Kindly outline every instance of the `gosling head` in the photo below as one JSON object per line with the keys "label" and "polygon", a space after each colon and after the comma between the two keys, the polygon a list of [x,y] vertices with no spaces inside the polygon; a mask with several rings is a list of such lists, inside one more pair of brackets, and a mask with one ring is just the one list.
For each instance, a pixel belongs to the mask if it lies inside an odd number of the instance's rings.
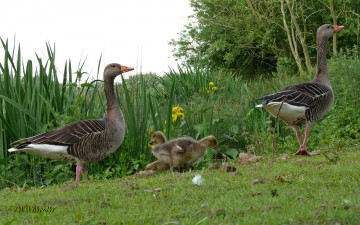
{"label": "gosling head", "polygon": [[104,79],[107,78],[115,79],[115,77],[123,73],[134,70],[133,68],[125,66],[116,63],[112,63],[108,65],[107,65],[104,70]]}
{"label": "gosling head", "polygon": [[219,152],[218,143],[216,137],[212,135],[211,135],[209,136],[208,136],[200,140],[200,144],[201,143],[207,146],[208,147],[215,149],[218,153]]}
{"label": "gosling head", "polygon": [[150,145],[155,144],[162,144],[166,142],[166,138],[164,134],[160,131],[157,131],[153,133],[151,141],[149,143]]}

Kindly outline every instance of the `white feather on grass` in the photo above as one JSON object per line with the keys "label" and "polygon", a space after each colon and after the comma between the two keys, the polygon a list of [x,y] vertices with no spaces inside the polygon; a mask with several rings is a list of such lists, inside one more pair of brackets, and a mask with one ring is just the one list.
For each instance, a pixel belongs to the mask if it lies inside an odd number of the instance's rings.
{"label": "white feather on grass", "polygon": [[202,181],[203,182],[202,178],[200,174],[196,174],[194,178],[192,180],[193,184],[201,185]]}

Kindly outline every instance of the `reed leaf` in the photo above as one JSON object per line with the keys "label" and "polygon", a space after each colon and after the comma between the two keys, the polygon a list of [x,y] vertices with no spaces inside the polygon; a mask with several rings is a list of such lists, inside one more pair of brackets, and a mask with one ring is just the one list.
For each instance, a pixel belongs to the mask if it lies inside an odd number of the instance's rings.
{"label": "reed leaf", "polygon": [[170,94],[168,100],[167,120],[166,129],[166,134],[167,140],[170,140],[171,134],[172,120],[172,108],[174,100],[174,93],[176,85],[176,83],[177,79],[173,79],[172,86],[171,84]]}

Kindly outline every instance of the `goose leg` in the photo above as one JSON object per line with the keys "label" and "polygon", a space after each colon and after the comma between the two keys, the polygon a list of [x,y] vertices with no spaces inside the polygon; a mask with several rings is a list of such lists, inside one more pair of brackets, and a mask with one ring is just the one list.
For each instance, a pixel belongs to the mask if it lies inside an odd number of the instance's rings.
{"label": "goose leg", "polygon": [[76,170],[76,183],[79,183],[80,181],[81,174],[82,168],[80,165],[77,165]]}
{"label": "goose leg", "polygon": [[302,137],[301,133],[297,130],[296,131],[296,137],[298,141],[300,147],[302,144]]}
{"label": "goose leg", "polygon": [[87,178],[88,171],[85,169],[86,165],[82,166],[83,165],[77,165],[76,170],[76,183],[79,183],[80,182],[81,174],[85,174],[85,181],[88,181],[88,176]]}
{"label": "goose leg", "polygon": [[311,156],[311,154],[307,151],[306,144],[308,137],[308,136],[310,132],[310,126],[306,126],[305,131],[305,135],[304,142],[301,144],[300,145],[301,141],[301,135],[299,132],[300,136],[300,141],[299,139],[298,130],[297,133],[297,138],[299,142],[300,146],[300,149],[294,154],[297,155],[306,155]]}
{"label": "goose leg", "polygon": [[86,175],[85,176],[85,181],[88,182],[88,172],[85,168],[85,165],[82,170],[82,174]]}

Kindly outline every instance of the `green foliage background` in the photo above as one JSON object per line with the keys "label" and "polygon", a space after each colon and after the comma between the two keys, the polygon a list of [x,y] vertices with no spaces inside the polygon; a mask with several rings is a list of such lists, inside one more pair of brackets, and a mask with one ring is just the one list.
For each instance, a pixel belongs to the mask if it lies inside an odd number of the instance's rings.
{"label": "green foliage background", "polygon": [[[174,47],[173,54],[178,60],[186,65],[197,65],[204,67],[227,69],[247,77],[254,77],[260,74],[276,71],[278,64],[288,67],[296,67],[287,39],[287,35],[284,28],[281,11],[281,1],[267,0],[190,0],[194,13],[190,18],[191,22],[179,33],[179,37],[169,43]],[[338,25],[345,25],[346,29],[339,34],[338,48],[359,48],[359,16],[360,2],[356,0],[316,1],[300,0],[289,2],[295,13],[296,21],[299,25],[308,48],[312,63],[316,63],[316,31],[319,26],[326,23],[332,24],[333,22],[329,7],[332,1]],[[291,30],[295,29],[288,8],[285,3],[286,20]],[[297,47],[302,59],[303,54],[300,42]]]}

